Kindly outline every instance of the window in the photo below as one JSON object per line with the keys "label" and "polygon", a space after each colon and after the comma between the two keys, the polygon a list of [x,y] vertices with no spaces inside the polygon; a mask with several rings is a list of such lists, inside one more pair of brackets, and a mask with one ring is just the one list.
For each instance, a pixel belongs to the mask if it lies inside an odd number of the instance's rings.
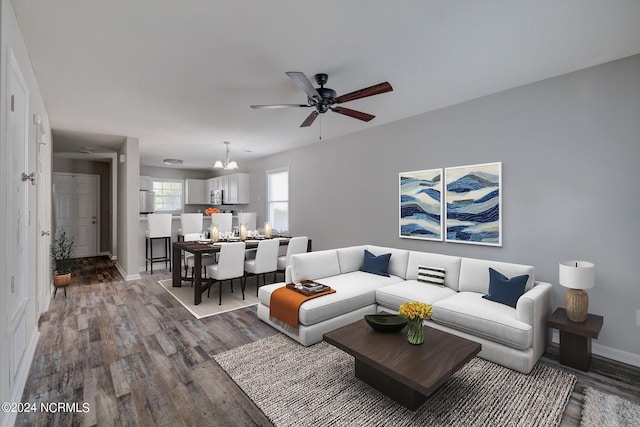
{"label": "window", "polygon": [[183,208],[183,180],[162,179],[154,178],[153,181],[153,190],[155,194],[155,212],[170,213],[181,212]]}
{"label": "window", "polygon": [[267,171],[267,199],[268,219],[272,229],[284,232],[288,232],[289,228],[289,171],[287,167],[286,169]]}

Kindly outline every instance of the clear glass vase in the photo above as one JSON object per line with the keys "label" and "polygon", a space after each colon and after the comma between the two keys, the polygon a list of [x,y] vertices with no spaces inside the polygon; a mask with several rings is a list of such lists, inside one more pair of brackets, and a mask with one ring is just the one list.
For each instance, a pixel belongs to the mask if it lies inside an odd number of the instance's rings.
{"label": "clear glass vase", "polygon": [[407,319],[407,339],[410,344],[418,345],[424,343],[424,331],[423,320],[419,318],[413,319]]}

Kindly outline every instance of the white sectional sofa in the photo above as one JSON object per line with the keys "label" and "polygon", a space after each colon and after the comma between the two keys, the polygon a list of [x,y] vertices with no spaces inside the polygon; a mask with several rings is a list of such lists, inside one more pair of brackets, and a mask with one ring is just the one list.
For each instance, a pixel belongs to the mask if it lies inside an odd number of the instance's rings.
{"label": "white sectional sofa", "polygon": [[[284,283],[262,286],[259,291],[258,317],[305,346],[320,342],[324,333],[358,320],[365,315],[381,311],[396,312],[404,301],[420,301],[433,305],[432,316],[425,324],[483,344],[480,357],[524,373],[529,373],[543,353],[547,343],[546,321],[552,310],[552,286],[548,283],[536,282],[532,266],[365,245],[293,255],[286,273],[286,283],[304,280],[314,280],[334,288],[337,292],[304,302],[299,310],[299,328],[295,329],[269,316],[270,294]],[[518,300],[515,308],[482,298],[489,290],[489,267],[508,277],[528,275],[525,292]],[[388,268],[388,277],[361,271],[365,249],[376,255],[391,253]],[[418,265],[445,268],[444,286],[431,285],[417,280]]]}

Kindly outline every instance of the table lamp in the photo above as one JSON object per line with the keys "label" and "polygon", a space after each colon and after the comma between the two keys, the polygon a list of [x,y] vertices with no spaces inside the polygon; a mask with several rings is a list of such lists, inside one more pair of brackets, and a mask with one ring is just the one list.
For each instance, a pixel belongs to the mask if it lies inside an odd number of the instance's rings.
{"label": "table lamp", "polygon": [[595,267],[593,263],[585,261],[567,261],[559,263],[559,283],[563,286],[569,288],[565,294],[565,305],[567,317],[570,321],[577,322],[582,322],[586,321],[588,312],[588,294],[583,290],[593,288],[595,283]]}

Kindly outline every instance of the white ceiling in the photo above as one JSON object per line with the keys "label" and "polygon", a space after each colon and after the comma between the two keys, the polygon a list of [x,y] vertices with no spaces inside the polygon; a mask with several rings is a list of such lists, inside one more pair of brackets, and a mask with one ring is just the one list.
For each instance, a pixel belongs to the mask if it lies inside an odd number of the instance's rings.
{"label": "white ceiling", "polygon": [[[94,145],[100,150],[117,148],[124,136],[140,137],[141,164],[159,166],[164,158],[183,158],[185,168],[206,169],[224,152],[223,141],[230,140],[233,158],[241,161],[317,142],[321,123],[323,140],[333,138],[543,79],[640,53],[640,2],[636,0],[527,0],[523,1],[437,0],[324,0],[320,2],[281,0],[136,0],[81,1],[73,0],[12,0],[50,118],[57,149],[69,150]],[[378,116],[368,124],[330,111],[308,128],[299,127],[311,109],[251,110],[250,104],[306,103],[306,95],[286,76],[285,71],[303,71],[312,81],[315,72],[329,73],[328,86],[341,94],[389,80],[395,91],[343,104],[344,106]]]}

